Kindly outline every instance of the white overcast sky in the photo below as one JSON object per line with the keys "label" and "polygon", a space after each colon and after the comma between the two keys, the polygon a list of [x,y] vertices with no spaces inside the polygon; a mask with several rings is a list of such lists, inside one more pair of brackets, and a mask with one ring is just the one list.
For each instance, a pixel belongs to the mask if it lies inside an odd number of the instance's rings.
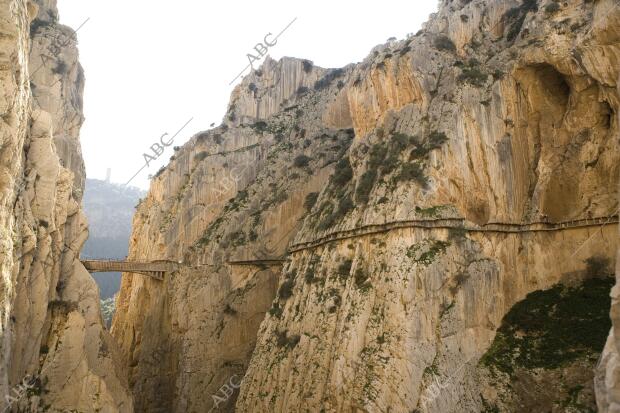
{"label": "white overcast sky", "polygon": [[[394,0],[343,2],[324,0],[297,2],[275,0],[210,2],[203,0],[148,1],[144,0],[57,0],[61,22],[75,29],[89,19],[78,32],[80,60],[85,70],[86,80],[84,107],[86,120],[80,134],[88,178],[104,179],[107,168],[112,168],[112,182],[124,183],[145,164],[142,155],[165,131],[171,136],[192,117],[191,123],[177,136],[174,144],[180,146],[197,132],[208,129],[211,123],[219,124],[224,114],[233,85],[228,84],[248,63],[247,53],[270,32],[277,34],[293,19],[298,18],[268,52],[275,59],[287,56],[309,59],[320,67],[340,67],[363,60],[374,46],[384,42],[390,37],[404,38],[407,33],[417,32],[430,14],[436,11],[438,0]],[[173,154],[170,146],[165,153],[135,178],[130,185],[148,188],[148,175],[156,172]]]}

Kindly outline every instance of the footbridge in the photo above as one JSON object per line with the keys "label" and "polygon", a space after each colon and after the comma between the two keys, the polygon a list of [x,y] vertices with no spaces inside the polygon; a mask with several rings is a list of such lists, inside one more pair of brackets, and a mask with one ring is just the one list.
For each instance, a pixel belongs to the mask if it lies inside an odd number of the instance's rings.
{"label": "footbridge", "polygon": [[146,275],[159,280],[163,280],[165,274],[175,271],[179,268],[181,264],[177,262],[164,260],[148,261],[107,260],[81,260],[82,263],[89,272],[126,272]]}

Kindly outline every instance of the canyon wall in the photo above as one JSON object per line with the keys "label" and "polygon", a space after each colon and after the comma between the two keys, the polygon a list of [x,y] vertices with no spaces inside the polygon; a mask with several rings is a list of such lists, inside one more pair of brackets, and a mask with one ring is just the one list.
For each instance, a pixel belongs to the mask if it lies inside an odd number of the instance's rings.
{"label": "canyon wall", "polygon": [[124,274],[112,331],[120,345],[138,412],[261,411],[418,411],[423,412],[562,411],[595,407],[593,371],[609,329],[609,288],[617,247],[619,151],[617,82],[620,66],[620,12],[613,1],[445,1],[417,35],[375,47],[363,62],[340,69],[322,69],[303,59],[268,60],[235,88],[223,125],[194,136],[155,177],[134,218],[129,258],[181,261],[181,268],[161,281],[140,275]]}
{"label": "canyon wall", "polygon": [[[616,259],[616,284],[612,290],[611,297],[612,298],[610,315],[612,322],[612,326],[602,356],[597,365],[595,381],[595,386],[598,412],[603,413],[609,413],[620,412],[620,338],[620,330],[620,304],[619,300],[620,296],[620,260]],[[620,113],[616,113],[619,117],[618,121],[620,122]],[[620,92],[620,82],[617,85]],[[620,254],[620,246],[617,253]]]}
{"label": "canyon wall", "polygon": [[88,235],[88,227],[81,205],[85,174],[78,133],[83,121],[82,100],[84,73],[78,61],[76,33],[69,28],[58,24],[58,13],[55,0],[32,2],[14,0],[1,2],[2,24],[2,78],[3,102],[1,159],[2,170],[0,215],[2,219],[2,306],[0,384],[2,408],[18,411],[132,412],[132,402],[113,340],[103,327],[100,313],[98,291],[95,282],[79,261],[79,253]]}

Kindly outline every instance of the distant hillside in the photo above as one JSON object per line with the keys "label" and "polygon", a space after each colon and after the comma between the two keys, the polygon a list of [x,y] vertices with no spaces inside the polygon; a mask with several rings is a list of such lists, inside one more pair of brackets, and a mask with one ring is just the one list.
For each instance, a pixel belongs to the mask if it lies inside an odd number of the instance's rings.
{"label": "distant hillside", "polygon": [[[127,254],[133,213],[140,198],[146,194],[142,190],[132,187],[126,187],[104,181],[92,179],[86,179],[85,192],[83,200],[84,208],[89,224],[89,237],[82,251],[82,258],[124,258]],[[120,286],[120,273],[98,273],[93,275],[100,289],[101,299],[112,297],[118,290]]]}

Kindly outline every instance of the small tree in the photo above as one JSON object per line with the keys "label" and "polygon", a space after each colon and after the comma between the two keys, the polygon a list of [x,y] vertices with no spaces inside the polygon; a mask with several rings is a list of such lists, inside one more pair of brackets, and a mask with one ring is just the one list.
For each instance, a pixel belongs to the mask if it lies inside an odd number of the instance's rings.
{"label": "small tree", "polygon": [[456,51],[456,47],[452,40],[448,37],[444,35],[440,35],[435,39],[434,44],[435,48],[439,50],[452,52]]}
{"label": "small tree", "polygon": [[307,60],[304,60],[302,63],[304,72],[307,73],[311,72],[311,71],[313,67],[313,63]]}
{"label": "small tree", "polygon": [[312,159],[305,155],[298,155],[294,160],[294,166],[299,168],[306,167]]}
{"label": "small tree", "polygon": [[309,212],[314,206],[315,205],[319,195],[319,193],[315,192],[311,192],[306,196],[304,204],[305,209]]}

